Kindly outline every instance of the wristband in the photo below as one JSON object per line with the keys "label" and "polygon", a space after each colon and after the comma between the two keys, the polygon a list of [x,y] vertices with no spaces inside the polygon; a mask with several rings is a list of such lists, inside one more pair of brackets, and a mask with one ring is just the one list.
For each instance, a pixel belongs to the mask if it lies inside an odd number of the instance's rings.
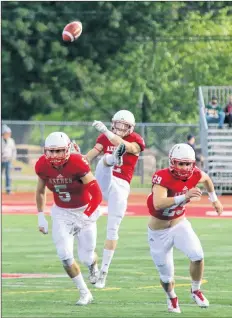
{"label": "wristband", "polygon": [[115,134],[111,131],[107,129],[108,130],[104,133],[109,140],[112,140],[115,136]]}
{"label": "wristband", "polygon": [[218,199],[216,194],[214,190],[213,192],[209,192],[208,194],[209,196],[209,200],[212,202],[216,202]]}
{"label": "wristband", "polygon": [[186,199],[186,197],[184,193],[183,195],[175,196],[174,197],[174,201],[176,205],[178,205],[185,201]]}

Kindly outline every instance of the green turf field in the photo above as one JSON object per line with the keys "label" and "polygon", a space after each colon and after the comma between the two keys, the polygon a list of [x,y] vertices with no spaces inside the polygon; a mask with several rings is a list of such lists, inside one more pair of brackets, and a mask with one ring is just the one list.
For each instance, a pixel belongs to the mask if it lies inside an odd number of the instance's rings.
{"label": "green turf field", "polygon": [[[159,285],[159,279],[150,256],[147,241],[146,225],[147,217],[126,217],[123,221],[120,233],[119,244],[109,272],[107,288],[102,290],[91,288],[94,298],[94,303],[83,307],[75,306],[78,294],[71,280],[67,277],[47,278],[36,278],[2,279],[2,317],[92,317],[168,317],[175,315],[167,312],[166,300],[163,292]],[[190,298],[190,283],[188,269],[188,260],[179,252],[175,250],[176,285],[175,290],[178,296],[182,312],[178,317],[232,317],[232,250],[231,237],[232,219],[192,219],[191,221],[202,242],[205,252],[205,261],[206,265],[204,278],[207,282],[203,283],[202,288],[210,302],[210,306],[207,310],[197,307]],[[2,273],[48,273],[62,275],[64,272],[53,245],[51,235],[44,236],[37,232],[37,217],[30,215],[2,215]],[[97,251],[100,257],[105,236],[106,217],[102,217],[99,221]],[[85,278],[88,273],[86,268],[82,265],[82,272]]]}

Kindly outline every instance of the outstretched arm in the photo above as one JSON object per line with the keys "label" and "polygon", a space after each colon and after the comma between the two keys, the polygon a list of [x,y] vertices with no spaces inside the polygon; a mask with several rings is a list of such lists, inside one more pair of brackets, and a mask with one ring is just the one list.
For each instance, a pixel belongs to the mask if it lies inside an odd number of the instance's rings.
{"label": "outstretched arm", "polygon": [[210,177],[205,172],[201,171],[202,175],[202,177],[199,182],[200,183],[202,183],[206,189],[209,195],[209,199],[212,203],[212,205],[218,214],[219,216],[223,211],[223,207],[221,203],[218,199],[217,194],[216,196],[214,185]]}
{"label": "outstretched arm", "polygon": [[101,153],[103,149],[103,146],[101,144],[97,143],[84,157],[88,160],[89,163],[91,163],[91,161]]}
{"label": "outstretched arm", "polygon": [[135,155],[140,153],[141,151],[141,149],[139,145],[135,142],[130,142],[126,141],[120,137],[113,133],[113,135],[114,135],[112,139],[109,139],[112,144],[116,146],[117,146],[122,143],[124,143],[126,147],[126,152],[129,153],[135,154]]}
{"label": "outstretched arm", "polygon": [[131,142],[126,141],[109,130],[108,129],[101,121],[94,121],[93,125],[92,126],[96,128],[99,132],[103,133],[110,141],[113,145],[117,146],[122,143],[124,143],[126,147],[126,151],[127,153],[138,154],[141,152],[141,149],[139,145],[135,142]]}

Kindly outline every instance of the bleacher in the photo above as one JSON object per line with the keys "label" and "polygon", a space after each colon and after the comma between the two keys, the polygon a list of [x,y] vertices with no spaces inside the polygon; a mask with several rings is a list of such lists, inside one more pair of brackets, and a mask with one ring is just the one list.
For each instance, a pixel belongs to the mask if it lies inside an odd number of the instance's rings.
{"label": "bleacher", "polygon": [[205,159],[204,162],[205,162],[204,169],[209,175],[212,179],[214,183],[217,194],[222,194],[232,193],[232,129],[228,127],[228,124],[225,124],[223,129],[218,129],[218,125],[214,124],[207,124],[205,117],[204,110],[205,105],[211,100],[212,96],[216,95],[220,104],[224,107],[226,104],[229,95],[232,94],[232,86],[211,86],[207,87],[199,87],[199,96],[200,118],[200,133],[201,145],[202,153]]}

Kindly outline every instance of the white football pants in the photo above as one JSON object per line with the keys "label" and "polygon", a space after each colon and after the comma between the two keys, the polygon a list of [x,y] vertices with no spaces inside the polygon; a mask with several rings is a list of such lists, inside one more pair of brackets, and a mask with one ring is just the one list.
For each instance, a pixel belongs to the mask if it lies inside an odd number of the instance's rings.
{"label": "white football pants", "polygon": [[96,220],[100,215],[100,211],[97,209],[90,218],[89,220],[83,222],[83,217],[82,219],[83,212],[88,205],[75,209],[66,209],[53,205],[51,210],[52,224],[52,233],[53,241],[56,247],[57,253],[61,261],[74,258],[74,252],[73,254],[74,244],[74,238],[77,242],[78,246],[77,250],[79,261],[88,266],[94,262],[94,251],[96,247],[97,228],[96,224]]}
{"label": "white football pants", "polygon": [[118,240],[118,233],[120,224],[125,214],[127,207],[127,202],[130,191],[130,186],[128,182],[122,179],[113,176],[113,166],[105,166],[103,162],[104,157],[102,157],[98,163],[96,168],[95,175],[101,189],[103,196],[104,200],[108,201],[108,208],[107,231],[107,240]]}
{"label": "white football pants", "polygon": [[161,280],[165,283],[173,281],[174,273],[173,251],[173,247],[175,247],[181,251],[192,261],[199,261],[203,259],[204,255],[202,247],[199,239],[193,229],[190,222],[186,219],[183,219],[180,223],[170,228],[162,230],[151,230],[148,226],[148,240],[150,248],[150,253],[158,271],[160,275]]}

